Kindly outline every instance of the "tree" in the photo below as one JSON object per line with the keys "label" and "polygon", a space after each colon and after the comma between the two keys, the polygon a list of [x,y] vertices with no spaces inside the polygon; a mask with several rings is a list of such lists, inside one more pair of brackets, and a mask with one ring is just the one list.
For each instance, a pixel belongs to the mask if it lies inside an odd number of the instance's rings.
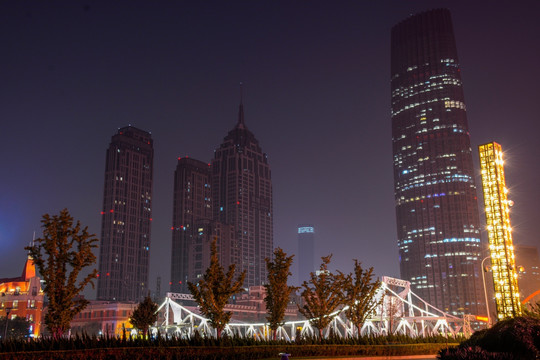
{"label": "tree", "polygon": [[[6,340],[7,338],[14,339],[28,337],[29,335],[29,330],[32,323],[25,318],[16,316],[14,319],[9,319],[8,322],[7,334]],[[4,332],[6,328],[6,317],[2,317],[0,320],[0,336],[4,337]]]}
{"label": "tree", "polygon": [[276,339],[276,331],[283,323],[286,308],[292,293],[299,288],[287,285],[288,278],[291,274],[290,267],[292,264],[294,255],[289,256],[279,247],[274,250],[274,260],[267,258],[265,260],[268,273],[268,284],[264,285],[266,291],[266,295],[264,299],[268,314],[266,318],[270,324],[270,328],[273,332],[273,338]]}
{"label": "tree", "polygon": [[48,311],[45,317],[45,322],[55,340],[59,338],[70,328],[70,323],[74,316],[84,309],[89,301],[78,296],[88,284],[94,285],[93,281],[97,274],[96,268],[82,279],[78,280],[81,270],[96,263],[96,258],[92,251],[97,245],[98,240],[94,234],[89,234],[87,226],[82,229],[79,220],[75,224],[67,209],[63,209],[59,215],[51,216],[47,214],[43,215],[42,223],[43,231],[43,238],[36,239],[33,246],[26,247],[45,283],[44,290],[49,302]]}
{"label": "tree", "polygon": [[340,287],[343,281],[343,277],[342,273],[336,274],[331,273],[328,268],[332,255],[320,258],[324,261],[321,263],[319,274],[311,273],[309,283],[305,281],[302,285],[303,290],[301,295],[305,304],[301,308],[299,305],[299,310],[302,315],[310,320],[311,324],[319,330],[319,338],[322,339],[322,332],[338,313],[331,315],[339,309],[343,303],[342,293]]}
{"label": "tree", "polygon": [[540,319],[540,301],[536,302],[537,303],[529,302],[527,305],[529,306],[523,306],[522,308],[524,317],[525,316]]}
{"label": "tree", "polygon": [[206,270],[201,280],[196,285],[188,281],[188,287],[199,307],[202,314],[210,320],[210,324],[216,329],[218,338],[221,338],[221,333],[230,320],[232,313],[224,311],[224,308],[231,296],[241,291],[245,276],[245,271],[241,273],[237,280],[233,282],[235,270],[235,264],[230,265],[226,274],[223,267],[220,264],[217,252],[217,245],[215,239],[211,245],[211,254],[210,265]]}
{"label": "tree", "polygon": [[158,316],[157,312],[158,306],[151,298],[148,294],[143,301],[137,305],[129,319],[132,325],[143,332],[143,337],[146,338],[148,331],[149,327],[157,321]]}
{"label": "tree", "polygon": [[360,338],[360,332],[363,324],[368,317],[372,314],[376,307],[380,305],[384,297],[377,300],[375,296],[380,286],[380,280],[373,281],[373,267],[366,270],[363,269],[360,262],[354,259],[354,269],[352,273],[345,275],[342,274],[342,287],[344,294],[344,305],[349,306],[345,311],[346,318],[355,325],[358,331],[358,335]]}

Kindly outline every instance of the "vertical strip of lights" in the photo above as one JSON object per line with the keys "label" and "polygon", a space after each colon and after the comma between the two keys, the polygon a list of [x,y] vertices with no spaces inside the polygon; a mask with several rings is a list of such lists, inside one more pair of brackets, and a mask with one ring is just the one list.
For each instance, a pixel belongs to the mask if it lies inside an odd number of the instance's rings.
{"label": "vertical strip of lights", "polygon": [[507,197],[508,190],[505,185],[502,147],[498,143],[492,142],[487,144],[480,145],[479,149],[483,194],[491,260],[496,303],[497,317],[500,320],[521,315],[521,307],[517,282],[517,277],[509,214],[509,201]]}

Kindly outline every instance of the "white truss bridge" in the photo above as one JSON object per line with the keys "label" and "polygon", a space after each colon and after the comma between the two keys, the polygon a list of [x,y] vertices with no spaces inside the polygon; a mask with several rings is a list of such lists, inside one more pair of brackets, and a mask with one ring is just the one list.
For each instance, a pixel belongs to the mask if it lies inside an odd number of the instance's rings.
{"label": "white truss bridge", "polygon": [[[471,334],[470,320],[474,320],[475,316],[469,315],[462,318],[447,313],[429,304],[411,291],[409,282],[384,276],[381,280],[381,285],[376,295],[377,300],[383,299],[381,304],[367,321],[363,325],[360,331],[361,335],[376,336],[380,335],[397,334],[408,335],[414,337],[421,337],[437,335],[452,336],[462,334],[466,336]],[[192,295],[169,293],[158,309],[161,321],[150,330],[155,334],[159,333],[189,338],[197,332],[203,337],[207,336],[216,337],[216,331],[211,326],[209,320],[197,313],[179,304],[173,300],[193,300]],[[269,340],[271,332],[267,323],[248,323],[234,321],[234,317],[224,330],[230,336],[252,337]],[[277,331],[277,338],[293,341],[298,335],[315,337],[319,332],[311,324],[309,320],[286,321]],[[330,315],[333,319],[329,325],[323,330],[323,334],[326,338],[332,334],[345,338],[357,336],[357,329],[344,315],[345,308]]]}

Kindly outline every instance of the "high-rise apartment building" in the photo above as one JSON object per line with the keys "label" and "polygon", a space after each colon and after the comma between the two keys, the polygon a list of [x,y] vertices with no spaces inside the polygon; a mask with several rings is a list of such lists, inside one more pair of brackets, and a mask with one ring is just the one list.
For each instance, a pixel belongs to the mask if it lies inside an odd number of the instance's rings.
{"label": "high-rise apartment building", "polygon": [[214,220],[235,227],[239,259],[237,265],[237,271],[246,271],[244,287],[265,284],[267,276],[265,258],[272,258],[273,246],[273,221],[271,173],[266,154],[262,152],[260,145],[252,132],[247,129],[244,119],[243,105],[240,103],[238,123],[228,134],[219,148],[215,150],[215,154],[212,164],[212,196]]}
{"label": "high-rise apartment building", "polygon": [[298,259],[299,277],[298,279],[300,284],[310,279],[310,273],[315,272],[314,261],[314,226],[305,224],[298,226]]}
{"label": "high-rise apartment building", "polygon": [[392,28],[391,37],[391,103],[394,182],[401,278],[411,282],[413,291],[434,306],[454,314],[485,314],[485,304],[480,270],[481,253],[483,246],[480,239],[480,226],[471,147],[459,63],[450,13],[447,9],[437,9],[411,16]]}
{"label": "high-rise apartment building", "polygon": [[208,163],[185,157],[178,159],[177,167],[175,172],[173,210],[172,241],[171,286],[171,292],[188,293],[187,281],[192,281],[189,276],[190,268],[194,265],[190,261],[189,253],[191,244],[197,232],[195,223],[204,220],[210,220],[212,217],[210,171],[210,167]]}
{"label": "high-rise apartment building", "polygon": [[148,287],[151,221],[152,199],[153,151],[153,143],[150,133],[131,126],[127,126],[118,130],[117,134],[113,136],[106,155],[106,162],[99,264],[99,273],[97,295],[97,300],[124,301],[138,301],[147,295]]}

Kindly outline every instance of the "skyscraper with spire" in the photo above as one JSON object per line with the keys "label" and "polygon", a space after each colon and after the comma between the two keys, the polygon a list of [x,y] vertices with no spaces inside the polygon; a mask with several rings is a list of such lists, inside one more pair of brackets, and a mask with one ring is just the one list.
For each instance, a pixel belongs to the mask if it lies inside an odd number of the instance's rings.
{"label": "skyscraper with spire", "polygon": [[147,295],[148,288],[152,195],[153,157],[153,141],[150,133],[131,126],[121,128],[113,137],[107,151],[106,162],[101,235],[99,263],[99,275],[97,287],[97,299],[115,301],[138,301]]}
{"label": "skyscraper with spire", "polygon": [[238,120],[235,126],[224,139],[220,147],[215,150],[215,155],[211,165],[211,170],[213,213],[214,220],[233,226],[235,231],[238,260],[237,267],[239,271],[246,271],[244,286],[251,286],[260,285],[266,282],[267,275],[265,263],[265,257],[271,258],[273,250],[273,218],[271,173],[267,155],[263,153],[258,141],[245,124],[243,104],[241,100],[239,108]]}
{"label": "skyscraper with spire", "polygon": [[429,303],[440,309],[456,314],[486,314],[480,268],[482,245],[480,239],[480,225],[469,133],[459,63],[450,13],[447,9],[437,9],[411,16],[393,27],[391,34],[391,101],[394,183],[401,278],[411,282],[412,290]]}

